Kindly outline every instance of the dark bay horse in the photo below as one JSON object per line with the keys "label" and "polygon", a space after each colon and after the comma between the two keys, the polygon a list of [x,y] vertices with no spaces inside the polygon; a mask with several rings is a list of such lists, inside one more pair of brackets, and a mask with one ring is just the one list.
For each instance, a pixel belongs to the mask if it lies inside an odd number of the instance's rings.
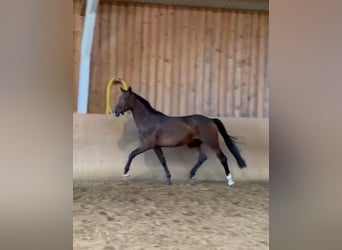
{"label": "dark bay horse", "polygon": [[195,148],[198,153],[198,160],[190,172],[189,179],[193,180],[198,169],[207,158],[201,147],[202,143],[205,143],[215,152],[224,169],[229,187],[234,184],[228,165],[227,158],[220,148],[218,137],[218,132],[221,134],[228,148],[235,158],[238,165],[241,169],[247,166],[241,155],[238,147],[234,142],[234,138],[228,134],[222,122],[218,119],[212,119],[205,116],[196,114],[187,116],[168,116],[154,109],[147,100],[132,91],[131,87],[126,84],[124,80],[117,78],[113,80],[115,84],[122,84],[121,95],[113,113],[118,117],[127,111],[131,111],[138,130],[140,142],[140,146],[131,152],[124,169],[124,176],[128,176],[132,160],[138,155],[148,150],[153,149],[158,157],[160,162],[164,169],[168,185],[172,184],[171,179],[171,175],[161,148],[166,147],[176,147],[186,145],[191,148]]}

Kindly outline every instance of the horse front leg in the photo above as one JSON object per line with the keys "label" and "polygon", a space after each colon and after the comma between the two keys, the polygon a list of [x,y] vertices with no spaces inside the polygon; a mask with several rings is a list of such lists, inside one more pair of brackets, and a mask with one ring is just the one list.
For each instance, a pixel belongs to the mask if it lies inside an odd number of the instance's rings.
{"label": "horse front leg", "polygon": [[124,173],[123,176],[129,176],[129,172],[131,163],[134,158],[138,155],[145,152],[146,151],[152,148],[148,146],[141,146],[137,148],[131,152],[128,158],[128,160],[126,164],[124,169]]}
{"label": "horse front leg", "polygon": [[171,175],[166,163],[165,157],[161,148],[159,147],[155,147],[154,150],[156,154],[158,157],[158,158],[164,169],[167,180],[167,184],[172,186]]}

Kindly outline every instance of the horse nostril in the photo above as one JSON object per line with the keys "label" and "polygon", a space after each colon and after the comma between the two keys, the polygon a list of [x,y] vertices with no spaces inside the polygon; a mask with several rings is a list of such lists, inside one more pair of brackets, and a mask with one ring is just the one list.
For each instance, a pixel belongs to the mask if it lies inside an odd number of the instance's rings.
{"label": "horse nostril", "polygon": [[116,108],[113,112],[113,114],[117,117],[118,117],[120,113]]}

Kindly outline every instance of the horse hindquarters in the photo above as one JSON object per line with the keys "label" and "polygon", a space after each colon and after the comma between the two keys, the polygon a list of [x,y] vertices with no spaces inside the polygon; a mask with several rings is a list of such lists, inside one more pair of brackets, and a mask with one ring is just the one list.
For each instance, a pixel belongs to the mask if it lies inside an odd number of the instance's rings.
{"label": "horse hindquarters", "polygon": [[219,142],[218,136],[219,130],[215,123],[210,119],[206,117],[204,118],[206,119],[201,118],[198,124],[200,135],[201,140],[207,144],[215,153],[225,171],[227,181],[229,186],[233,185],[234,183],[232,176],[230,172],[226,155],[223,153],[220,147]]}

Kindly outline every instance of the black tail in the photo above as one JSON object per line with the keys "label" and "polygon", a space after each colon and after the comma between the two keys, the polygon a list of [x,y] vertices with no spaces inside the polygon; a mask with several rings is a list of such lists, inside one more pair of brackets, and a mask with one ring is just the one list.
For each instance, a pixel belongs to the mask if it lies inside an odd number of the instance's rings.
{"label": "black tail", "polygon": [[230,136],[227,132],[222,122],[218,119],[212,119],[217,126],[217,127],[225,142],[228,148],[235,158],[240,168],[244,168],[247,167],[245,160],[242,157],[240,153],[240,151],[236,144],[234,142],[234,137]]}

